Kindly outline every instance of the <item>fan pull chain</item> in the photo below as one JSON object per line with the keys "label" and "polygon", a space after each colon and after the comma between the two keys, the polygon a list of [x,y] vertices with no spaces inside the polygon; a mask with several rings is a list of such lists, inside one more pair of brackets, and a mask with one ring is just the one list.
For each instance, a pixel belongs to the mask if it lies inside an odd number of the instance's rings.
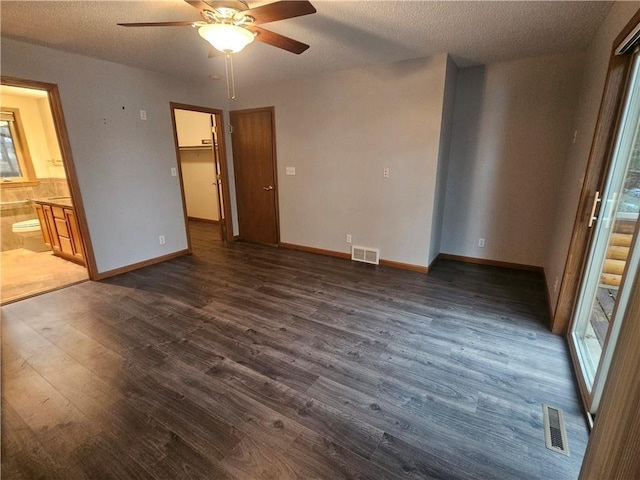
{"label": "fan pull chain", "polygon": [[225,54],[225,68],[227,88],[228,98],[231,99],[236,99],[235,88],[234,71],[233,67],[232,52],[228,50]]}

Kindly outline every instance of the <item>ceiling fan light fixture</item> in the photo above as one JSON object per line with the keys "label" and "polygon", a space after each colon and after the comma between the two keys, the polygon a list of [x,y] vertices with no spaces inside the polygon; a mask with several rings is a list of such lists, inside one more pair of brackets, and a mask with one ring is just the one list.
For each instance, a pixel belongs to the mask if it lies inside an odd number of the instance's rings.
{"label": "ceiling fan light fixture", "polygon": [[254,40],[254,34],[247,29],[231,24],[210,24],[200,27],[198,31],[200,36],[209,42],[216,49],[224,53],[237,53]]}

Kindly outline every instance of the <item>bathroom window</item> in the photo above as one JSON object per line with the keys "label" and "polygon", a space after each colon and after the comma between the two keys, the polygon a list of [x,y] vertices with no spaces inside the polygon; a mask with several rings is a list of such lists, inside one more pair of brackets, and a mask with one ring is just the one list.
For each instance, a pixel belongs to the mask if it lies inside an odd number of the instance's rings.
{"label": "bathroom window", "polygon": [[22,184],[35,182],[35,174],[26,143],[18,109],[15,109],[3,107],[0,113],[0,175],[3,185],[12,184]]}

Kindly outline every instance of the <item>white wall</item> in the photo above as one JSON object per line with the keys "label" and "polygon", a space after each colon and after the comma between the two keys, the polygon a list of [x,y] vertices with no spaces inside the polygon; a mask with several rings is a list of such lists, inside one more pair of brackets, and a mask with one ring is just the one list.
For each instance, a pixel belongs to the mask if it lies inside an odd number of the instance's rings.
{"label": "white wall", "polygon": [[50,108],[47,98],[39,99],[31,97],[7,94],[2,94],[1,104],[6,107],[15,108],[19,110],[22,125],[27,145],[34,169],[37,178],[65,178],[64,167],[60,164],[52,164],[51,160],[61,159]]}
{"label": "white wall", "polygon": [[[180,190],[177,177],[170,176],[170,169],[177,166],[169,102],[177,102],[215,108],[227,105],[226,99],[215,102],[213,88],[210,82],[200,83],[37,46],[2,38],[2,75],[54,83],[59,87],[73,154],[99,273],[182,250],[187,247]],[[140,121],[139,110],[147,110],[147,121]],[[165,234],[167,244],[159,246],[158,237]]]}
{"label": "white wall", "polygon": [[54,161],[48,163],[50,177],[61,178],[66,178],[66,176],[62,162],[62,156],[59,145],[48,96],[47,98],[43,98],[36,100],[41,113],[42,123],[44,130],[46,142],[50,155],[50,159]]}
{"label": "white wall", "polygon": [[450,153],[457,80],[457,75],[458,69],[453,60],[449,57],[447,61],[442,118],[442,124],[438,157],[438,164],[434,195],[435,199],[434,212],[428,263],[431,264],[440,252],[442,232],[444,220],[444,211],[445,205]]}
{"label": "white wall", "polygon": [[[282,242],[342,252],[350,252],[345,235],[352,234],[354,244],[380,249],[381,258],[425,267],[428,262],[442,116],[447,54],[435,57],[353,70],[267,85],[238,92],[238,99],[231,104],[231,110],[275,105],[275,114],[281,237]],[[296,166],[296,176],[285,176],[286,166]],[[390,178],[382,179],[384,167],[390,168]]]}
{"label": "white wall", "polygon": [[581,191],[593,138],[606,77],[612,45],[616,37],[640,7],[640,2],[615,2],[607,16],[595,34],[586,52],[584,67],[585,73],[574,121],[574,128],[577,132],[576,143],[569,145],[568,158],[561,176],[562,188],[558,197],[552,239],[545,262],[545,269],[552,310],[556,307],[560,284],[563,274]]}
{"label": "white wall", "polygon": [[[537,266],[544,266],[551,239],[561,177],[571,135],[583,56],[579,54],[531,58],[459,70],[441,249],[443,253]],[[478,248],[479,237],[486,238],[486,248]]]}

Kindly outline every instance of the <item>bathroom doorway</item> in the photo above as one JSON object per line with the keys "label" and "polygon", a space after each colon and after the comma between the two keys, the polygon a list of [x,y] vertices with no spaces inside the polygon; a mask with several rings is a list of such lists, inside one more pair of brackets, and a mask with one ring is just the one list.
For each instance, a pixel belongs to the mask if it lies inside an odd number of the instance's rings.
{"label": "bathroom doorway", "polygon": [[0,86],[0,223],[1,229],[0,262],[0,304],[5,304],[88,280],[91,263],[87,254],[83,209],[78,205],[79,191],[72,187],[76,176],[70,177],[68,140],[56,85],[3,77]]}
{"label": "bathroom doorway", "polygon": [[188,224],[195,222],[212,224],[216,226],[216,236],[224,241],[233,241],[227,169],[224,141],[223,111],[182,104],[171,103],[171,111],[174,128],[178,166],[178,172],[181,186],[185,216],[185,226],[189,240],[189,248],[191,252],[191,241]]}

